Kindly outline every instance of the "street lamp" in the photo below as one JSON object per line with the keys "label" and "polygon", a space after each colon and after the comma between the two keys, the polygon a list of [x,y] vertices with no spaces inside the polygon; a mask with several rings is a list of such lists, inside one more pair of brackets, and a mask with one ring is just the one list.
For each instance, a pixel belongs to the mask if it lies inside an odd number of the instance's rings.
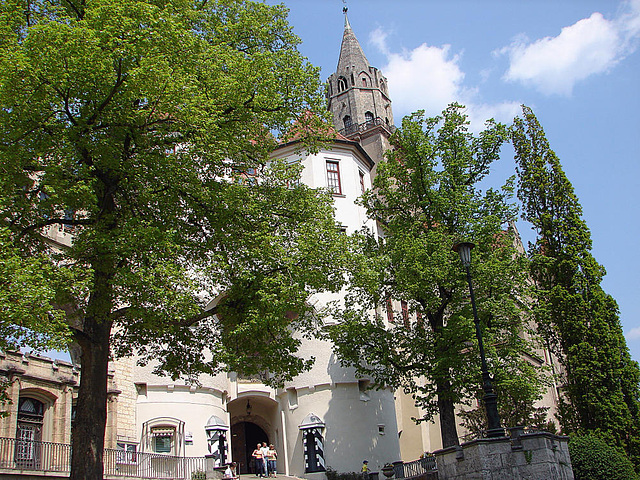
{"label": "street lamp", "polygon": [[475,245],[470,242],[462,242],[453,246],[453,250],[458,253],[466,272],[469,288],[474,318],[475,330],[480,352],[484,395],[483,400],[486,412],[488,423],[487,437],[504,437],[504,430],[501,426],[497,405],[497,396],[494,391],[491,379],[488,370],[484,350],[482,334],[479,321],[471,278],[470,268],[471,262],[471,250]]}

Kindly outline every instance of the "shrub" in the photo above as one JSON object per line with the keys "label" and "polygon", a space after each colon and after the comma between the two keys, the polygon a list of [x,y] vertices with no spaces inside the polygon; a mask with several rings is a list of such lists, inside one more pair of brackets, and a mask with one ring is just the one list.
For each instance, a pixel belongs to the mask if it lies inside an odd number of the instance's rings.
{"label": "shrub", "polygon": [[334,470],[330,467],[327,467],[326,471],[326,475],[328,480],[363,480],[363,476],[361,473],[351,472],[344,473],[340,473]]}
{"label": "shrub", "polygon": [[571,437],[569,444],[569,449],[575,480],[638,480],[638,476],[635,472],[633,464],[624,453],[616,448],[609,445],[603,440],[593,435]]}

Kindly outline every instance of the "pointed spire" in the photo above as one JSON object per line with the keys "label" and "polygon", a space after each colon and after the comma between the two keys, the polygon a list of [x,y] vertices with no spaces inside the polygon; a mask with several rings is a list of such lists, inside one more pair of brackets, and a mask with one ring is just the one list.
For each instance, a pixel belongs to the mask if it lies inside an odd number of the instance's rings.
{"label": "pointed spire", "polygon": [[347,14],[348,9],[346,6],[342,9],[345,15],[345,23],[341,49],[338,63],[337,72],[346,73],[347,69],[353,69],[355,66],[356,73],[368,69],[369,63],[350,25]]}

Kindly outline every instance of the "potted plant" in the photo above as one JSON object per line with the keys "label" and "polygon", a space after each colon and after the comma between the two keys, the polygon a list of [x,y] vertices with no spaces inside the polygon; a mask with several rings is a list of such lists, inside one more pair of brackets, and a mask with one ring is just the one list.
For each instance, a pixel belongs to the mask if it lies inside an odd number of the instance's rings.
{"label": "potted plant", "polygon": [[381,470],[385,477],[390,478],[394,476],[394,466],[390,463],[386,463],[381,469]]}

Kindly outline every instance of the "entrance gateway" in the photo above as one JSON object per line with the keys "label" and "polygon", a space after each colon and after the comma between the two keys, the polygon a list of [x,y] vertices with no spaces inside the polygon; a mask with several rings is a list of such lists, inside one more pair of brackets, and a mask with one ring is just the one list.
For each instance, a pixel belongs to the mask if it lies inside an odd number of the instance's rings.
{"label": "entrance gateway", "polygon": [[252,422],[244,421],[236,424],[231,427],[231,439],[232,457],[237,464],[238,472],[242,474],[255,473],[255,469],[253,464],[251,455],[258,443],[267,442],[269,445],[269,440],[265,431],[259,426]]}

